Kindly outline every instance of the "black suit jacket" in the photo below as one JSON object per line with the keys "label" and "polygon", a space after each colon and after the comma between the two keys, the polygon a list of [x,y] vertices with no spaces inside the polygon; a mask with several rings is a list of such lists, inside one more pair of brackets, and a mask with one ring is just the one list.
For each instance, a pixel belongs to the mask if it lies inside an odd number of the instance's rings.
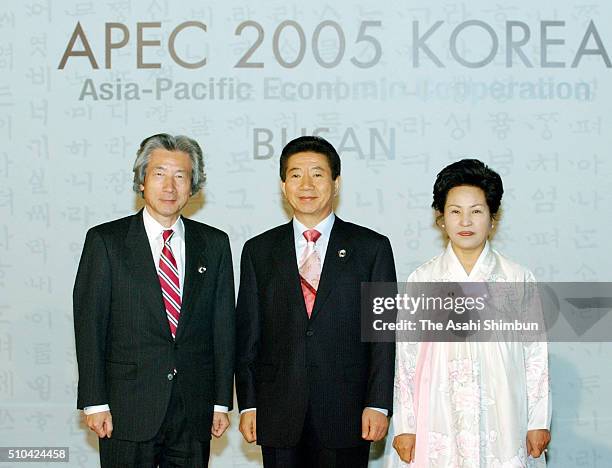
{"label": "black suit jacket", "polygon": [[384,281],[396,282],[396,275],[391,247],[387,238],[369,229],[345,222],[336,217],[330,236],[312,316],[308,318],[301,290],[295,248],[292,222],[266,232],[248,241],[244,246],[241,262],[241,277],[237,307],[237,353],[236,380],[239,409],[257,407],[257,444],[274,447],[294,447],[299,441],[307,410],[310,412],[322,444],[330,449],[361,445],[361,418],[363,409],[368,406],[392,410],[394,363],[394,343],[365,343],[361,341],[360,308],[360,282]]}
{"label": "black suit jacket", "polygon": [[[199,440],[209,440],[214,404],[231,407],[233,399],[233,371],[235,331],[234,288],[231,254],[227,235],[218,229],[184,218],[185,236],[185,273],[181,314],[175,341],[170,333],[155,265],[145,230],[141,211],[135,215],[94,227],[87,234],[73,292],[74,320],[79,377],[77,408],[109,403],[114,427],[113,438],[141,441],[154,437],[161,425],[167,409],[172,385],[177,384],[185,399],[192,431]],[[172,374],[175,368],[177,372],[176,381]]]}

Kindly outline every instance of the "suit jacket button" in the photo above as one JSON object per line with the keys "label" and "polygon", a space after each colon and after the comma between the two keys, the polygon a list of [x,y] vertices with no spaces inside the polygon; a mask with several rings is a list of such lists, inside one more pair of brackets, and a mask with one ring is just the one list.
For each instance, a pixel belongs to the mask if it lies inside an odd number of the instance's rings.
{"label": "suit jacket button", "polygon": [[312,330],[307,330],[306,335],[308,337],[310,337],[314,335],[314,331]]}
{"label": "suit jacket button", "polygon": [[170,381],[172,381],[174,377],[173,373],[169,373],[167,376],[167,379]]}

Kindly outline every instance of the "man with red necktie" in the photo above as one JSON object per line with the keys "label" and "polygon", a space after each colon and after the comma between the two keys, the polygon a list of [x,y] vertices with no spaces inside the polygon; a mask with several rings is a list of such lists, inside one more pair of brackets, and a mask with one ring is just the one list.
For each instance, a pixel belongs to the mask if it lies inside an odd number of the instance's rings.
{"label": "man with red necktie", "polygon": [[219,438],[229,426],[227,412],[232,407],[235,321],[232,261],[228,236],[216,228],[182,217],[180,213],[192,195],[199,191],[205,179],[202,152],[197,142],[187,137],[158,134],[145,139],[140,145],[134,166],[134,190],[143,196],[145,207],[134,215],[93,227],[87,234],[74,287],[74,320],[79,377],[77,407],[84,410],[86,425],[99,436],[101,467],[191,467],[208,465],[211,433]]}
{"label": "man with red necktie", "polygon": [[360,283],[377,281],[396,282],[396,276],[391,246],[387,238],[367,228],[343,221],[333,213],[333,201],[338,192],[340,179],[340,158],[331,144],[320,137],[304,136],[289,142],[283,150],[280,159],[281,190],[294,213],[293,220],[247,241],[242,252],[240,284],[237,307],[237,342],[236,381],[238,401],[241,412],[240,430],[247,441],[261,445],[264,467],[355,468],[368,466],[369,442],[380,440],[385,436],[392,407],[394,364],[394,343],[366,343],[361,341]]}

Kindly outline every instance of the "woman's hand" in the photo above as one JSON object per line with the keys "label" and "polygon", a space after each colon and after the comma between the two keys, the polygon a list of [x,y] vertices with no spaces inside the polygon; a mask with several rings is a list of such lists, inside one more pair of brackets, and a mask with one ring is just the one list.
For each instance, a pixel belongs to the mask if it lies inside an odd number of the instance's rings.
{"label": "woman's hand", "polygon": [[550,432],[544,429],[540,429],[536,430],[532,430],[528,431],[526,440],[527,444],[527,452],[534,458],[538,458],[545,450],[551,439]]}
{"label": "woman's hand", "polygon": [[394,437],[393,443],[392,445],[397,452],[401,460],[406,463],[410,463],[414,461],[415,450],[416,436],[415,434],[401,434]]}

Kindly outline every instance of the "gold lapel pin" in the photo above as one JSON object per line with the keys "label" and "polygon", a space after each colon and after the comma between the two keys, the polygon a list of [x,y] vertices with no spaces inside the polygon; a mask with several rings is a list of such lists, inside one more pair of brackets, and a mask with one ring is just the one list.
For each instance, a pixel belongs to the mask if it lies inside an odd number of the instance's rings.
{"label": "gold lapel pin", "polygon": [[338,256],[341,258],[347,257],[346,256],[347,253],[345,249],[342,249],[338,251]]}
{"label": "gold lapel pin", "polygon": [[202,266],[201,265],[198,269],[198,271],[201,275],[202,274],[206,271],[206,267]]}

